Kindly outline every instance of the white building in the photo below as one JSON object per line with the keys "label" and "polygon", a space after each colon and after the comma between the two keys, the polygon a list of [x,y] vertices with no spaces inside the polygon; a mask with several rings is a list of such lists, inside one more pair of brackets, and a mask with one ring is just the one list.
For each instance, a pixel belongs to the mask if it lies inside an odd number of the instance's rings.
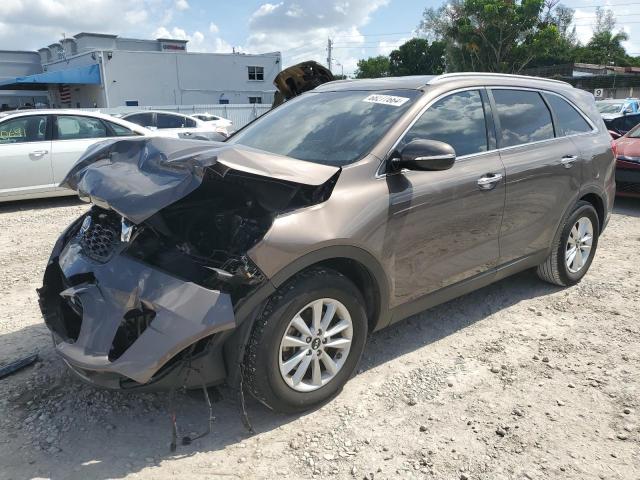
{"label": "white building", "polygon": [[192,53],[187,52],[187,41],[172,39],[145,40],[124,38],[113,35],[89,33],[80,33],[71,38],[67,38],[38,50],[43,73],[12,77],[3,73],[2,52],[0,52],[0,78],[0,96],[3,90],[20,88],[43,89],[48,91],[50,105],[56,107],[104,107],[165,105],[271,103],[275,90],[272,79],[281,71],[281,56],[279,52],[255,55],[235,53],[226,54]]}
{"label": "white building", "polygon": [[[0,84],[6,81],[13,81],[16,77],[20,77],[32,75],[42,72],[42,67],[39,55],[35,52],[25,51],[12,51],[0,50]],[[45,106],[48,101],[48,95],[46,89],[35,90],[31,89],[24,90],[18,89],[5,89],[0,91],[0,110],[14,109],[25,105],[32,106],[39,104]]]}

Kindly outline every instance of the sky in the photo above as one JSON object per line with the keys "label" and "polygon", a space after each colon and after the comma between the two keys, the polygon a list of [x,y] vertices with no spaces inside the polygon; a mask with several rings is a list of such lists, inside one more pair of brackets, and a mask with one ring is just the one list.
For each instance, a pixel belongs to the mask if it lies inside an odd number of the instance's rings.
{"label": "sky", "polygon": [[[353,74],[358,59],[387,53],[413,36],[425,8],[442,4],[441,0],[273,0],[269,2],[256,0],[0,0],[0,50],[35,50],[80,32],[110,33],[132,38],[176,38],[189,40],[188,50],[225,53],[233,50],[250,53],[282,51],[284,67],[310,58],[326,64],[328,37],[333,39],[334,73]],[[596,6],[611,6],[615,13],[619,28],[625,30],[631,37],[625,45],[630,54],[640,55],[640,0],[567,0],[561,3],[576,10],[575,21],[578,38],[584,43],[591,37]]]}

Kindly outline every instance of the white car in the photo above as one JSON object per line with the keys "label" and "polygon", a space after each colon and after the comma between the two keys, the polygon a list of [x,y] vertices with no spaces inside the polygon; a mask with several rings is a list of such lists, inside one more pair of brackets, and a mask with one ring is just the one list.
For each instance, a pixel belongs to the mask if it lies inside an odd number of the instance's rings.
{"label": "white car", "polygon": [[137,112],[123,114],[121,118],[149,129],[175,133],[181,138],[189,139],[223,141],[228,135],[227,130],[216,126],[184,114],[162,111],[146,110]]}
{"label": "white car", "polygon": [[229,135],[233,130],[233,123],[231,120],[212,114],[208,113],[200,113],[192,114],[191,117],[192,117],[220,128],[225,130]]}
{"label": "white car", "polygon": [[24,111],[0,113],[0,162],[2,166],[2,173],[0,177],[0,202],[13,200],[70,195],[75,195],[75,191],[57,187],[67,173],[89,146],[101,140],[114,137],[156,136],[155,133],[138,125],[100,113],[93,113],[77,110],[24,110]]}

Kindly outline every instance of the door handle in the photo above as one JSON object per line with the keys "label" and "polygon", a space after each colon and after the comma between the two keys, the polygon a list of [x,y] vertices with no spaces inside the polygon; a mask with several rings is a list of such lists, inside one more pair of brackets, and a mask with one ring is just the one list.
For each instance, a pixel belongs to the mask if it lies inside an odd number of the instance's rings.
{"label": "door handle", "polygon": [[30,157],[34,157],[34,158],[38,159],[42,157],[48,153],[48,150],[38,150],[30,152]]}
{"label": "door handle", "polygon": [[477,182],[478,187],[482,190],[490,190],[494,188],[499,181],[503,178],[503,174],[489,173],[478,179]]}
{"label": "door handle", "polygon": [[572,164],[579,158],[575,155],[567,155],[563,156],[560,162],[565,168],[570,168],[574,165]]}

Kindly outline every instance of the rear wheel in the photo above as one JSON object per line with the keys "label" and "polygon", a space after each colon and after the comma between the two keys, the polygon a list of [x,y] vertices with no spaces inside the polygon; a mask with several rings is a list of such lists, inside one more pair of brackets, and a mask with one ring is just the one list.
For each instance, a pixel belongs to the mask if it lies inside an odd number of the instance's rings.
{"label": "rear wheel", "polygon": [[245,357],[245,383],[256,398],[273,410],[285,412],[298,412],[319,406],[338,393],[355,369],[364,348],[367,332],[367,321],[360,292],[348,279],[339,273],[328,269],[313,269],[296,276],[275,293],[268,302],[262,314],[254,326]]}
{"label": "rear wheel", "polygon": [[578,283],[587,272],[593,260],[597,246],[600,228],[597,213],[592,205],[587,202],[581,201],[576,204],[574,209],[564,221],[556,235],[551,253],[544,263],[539,266],[537,270],[538,276],[545,281],[562,286],[570,286]]}

